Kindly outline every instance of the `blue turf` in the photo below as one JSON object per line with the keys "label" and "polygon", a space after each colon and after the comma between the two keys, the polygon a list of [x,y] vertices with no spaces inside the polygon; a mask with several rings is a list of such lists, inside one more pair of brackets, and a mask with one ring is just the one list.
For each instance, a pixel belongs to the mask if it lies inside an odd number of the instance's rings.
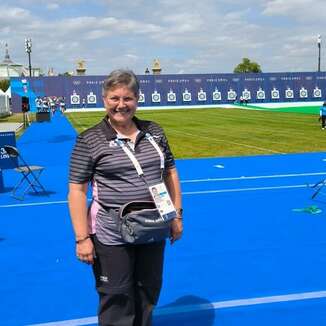
{"label": "blue turf", "polygon": [[[164,282],[159,308],[206,304],[222,301],[326,290],[325,272],[326,268],[326,204],[321,195],[316,202],[310,199],[313,190],[306,187],[291,189],[260,190],[196,194],[192,192],[303,185],[324,179],[325,175],[315,176],[226,181],[182,183],[185,213],[185,231],[183,239],[172,246],[167,246]],[[24,204],[48,202],[58,202],[47,205],[16,207],[3,207],[22,203],[10,197],[10,191],[17,177],[13,171],[4,171],[5,193],[0,194],[0,251],[1,267],[0,272],[1,286],[0,325],[11,326],[67,320],[95,316],[97,301],[90,268],[81,264],[75,259],[73,236],[66,203],[68,162],[76,133],[64,116],[56,115],[50,123],[34,123],[18,142],[18,146],[28,162],[47,166],[41,179],[49,194],[39,196],[27,195]],[[199,311],[161,315],[157,309],[154,325],[216,325],[220,326],[235,325],[326,325],[326,299],[318,299]],[[326,172],[325,165],[326,152],[308,154],[274,155],[227,158],[215,158],[177,161],[181,180],[254,176]],[[304,208],[317,204],[323,211],[319,215],[292,211],[296,208]]]}

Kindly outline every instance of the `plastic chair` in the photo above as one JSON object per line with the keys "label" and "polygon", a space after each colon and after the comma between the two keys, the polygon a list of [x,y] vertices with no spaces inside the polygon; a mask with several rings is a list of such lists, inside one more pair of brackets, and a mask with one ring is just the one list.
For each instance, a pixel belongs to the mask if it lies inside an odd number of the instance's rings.
{"label": "plastic chair", "polygon": [[[22,177],[19,181],[14,187],[12,191],[12,196],[17,199],[24,200],[25,194],[31,190],[39,194],[40,190],[45,193],[47,192],[39,180],[41,174],[44,169],[43,166],[32,165],[28,165],[19,152],[17,148],[13,146],[5,145],[4,148],[7,153],[14,162],[16,167],[14,168],[16,172],[20,173]],[[20,187],[22,190],[20,195],[18,194]]]}

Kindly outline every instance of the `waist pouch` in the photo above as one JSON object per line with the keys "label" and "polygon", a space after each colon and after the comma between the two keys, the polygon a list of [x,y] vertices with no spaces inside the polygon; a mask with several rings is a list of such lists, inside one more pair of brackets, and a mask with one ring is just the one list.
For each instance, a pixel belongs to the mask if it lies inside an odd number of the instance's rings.
{"label": "waist pouch", "polygon": [[132,201],[134,202],[129,202],[119,208],[119,218],[121,234],[124,241],[133,244],[142,244],[161,241],[169,237],[170,235],[170,225],[171,221],[162,219],[154,203],[149,201]]}

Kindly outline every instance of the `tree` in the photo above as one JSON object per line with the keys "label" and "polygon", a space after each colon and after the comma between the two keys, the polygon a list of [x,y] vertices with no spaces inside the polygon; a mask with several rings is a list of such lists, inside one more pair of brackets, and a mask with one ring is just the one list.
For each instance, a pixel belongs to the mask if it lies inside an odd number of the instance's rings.
{"label": "tree", "polygon": [[70,77],[73,76],[73,72],[69,72],[67,71],[63,73],[59,73],[58,76],[66,76]]}
{"label": "tree", "polygon": [[253,61],[249,61],[251,60],[248,58],[243,58],[241,63],[237,65],[234,69],[234,73],[258,73],[262,72],[261,68],[259,64]]}
{"label": "tree", "polygon": [[8,89],[10,85],[10,81],[7,79],[2,79],[4,80],[0,80],[0,89],[4,91],[4,92]]}

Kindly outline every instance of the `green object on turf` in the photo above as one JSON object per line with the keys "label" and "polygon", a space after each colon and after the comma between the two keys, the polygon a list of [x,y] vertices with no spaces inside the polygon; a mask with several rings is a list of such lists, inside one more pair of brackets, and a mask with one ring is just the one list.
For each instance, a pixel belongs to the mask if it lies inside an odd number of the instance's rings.
{"label": "green object on turf", "polygon": [[292,209],[292,211],[297,212],[303,212],[313,214],[318,214],[322,212],[322,210],[321,209],[314,205],[304,208],[300,208]]}

